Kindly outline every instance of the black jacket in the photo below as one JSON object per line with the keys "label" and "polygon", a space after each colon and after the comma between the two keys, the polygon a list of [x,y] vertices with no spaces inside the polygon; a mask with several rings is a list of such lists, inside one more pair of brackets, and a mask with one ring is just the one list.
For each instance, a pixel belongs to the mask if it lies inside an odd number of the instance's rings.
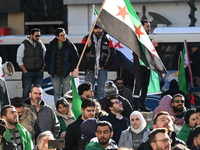
{"label": "black jacket", "polygon": [[67,128],[66,132],[65,141],[65,150],[78,150],[78,144],[79,140],[81,137],[82,133],[80,128],[81,124],[84,121],[81,119],[82,115],[80,116],[79,116],[77,120],[69,125]]}
{"label": "black jacket", "polygon": [[[133,109],[129,101],[125,98],[119,95],[118,94],[118,98],[121,102],[122,100],[122,104],[124,111],[123,110],[122,115],[129,119],[130,115],[133,111]],[[107,108],[108,110],[108,105],[107,101],[108,101],[107,97],[104,97],[102,98],[98,100],[97,100],[100,104],[101,105],[101,109],[107,112],[108,112]]]}
{"label": "black jacket", "polygon": [[[100,57],[99,63],[99,67],[104,69],[108,69],[113,61],[115,57],[115,50],[111,40],[108,38],[106,33],[102,33],[105,34],[102,36]],[[94,71],[95,63],[96,63],[96,59],[95,44],[93,40],[93,36],[91,36],[92,44],[91,46],[86,49],[83,61],[84,67],[86,71]],[[88,36],[88,35],[83,38],[82,43],[85,44],[87,40]]]}
{"label": "black jacket", "polygon": [[[78,62],[78,55],[77,50],[74,44],[69,41],[69,39],[65,39],[67,40],[63,43],[62,52],[62,75],[64,78],[68,76],[71,71],[74,71]],[[45,56],[45,60],[46,68],[49,74],[53,77],[54,77],[56,65],[56,52],[58,45],[57,39],[55,37],[50,43],[47,49]]]}
{"label": "black jacket", "polygon": [[3,136],[2,138],[3,148],[1,149],[6,150],[17,150],[16,144],[12,143],[13,142],[7,141]]}
{"label": "black jacket", "polygon": [[124,117],[121,119],[117,119],[115,114],[111,113],[110,112],[108,116],[106,116],[99,118],[99,120],[104,121],[104,120],[110,122],[112,125],[114,134],[112,138],[118,145],[120,137],[121,136],[121,132],[125,130],[130,126],[129,121],[126,117]]}

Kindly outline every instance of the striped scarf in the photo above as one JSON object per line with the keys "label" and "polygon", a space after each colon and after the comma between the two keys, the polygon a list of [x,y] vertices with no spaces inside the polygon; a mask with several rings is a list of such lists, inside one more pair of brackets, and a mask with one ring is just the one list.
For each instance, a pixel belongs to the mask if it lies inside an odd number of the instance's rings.
{"label": "striped scarf", "polygon": [[23,150],[23,147],[20,139],[20,135],[19,131],[16,127],[13,129],[9,129],[11,134],[10,135],[11,142],[15,143],[17,145],[17,149],[19,150]]}

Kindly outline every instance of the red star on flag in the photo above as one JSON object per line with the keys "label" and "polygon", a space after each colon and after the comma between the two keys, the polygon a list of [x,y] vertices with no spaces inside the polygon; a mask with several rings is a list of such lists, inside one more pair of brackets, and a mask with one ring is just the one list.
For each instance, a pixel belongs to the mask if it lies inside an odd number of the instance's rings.
{"label": "red star on flag", "polygon": [[138,27],[137,28],[134,24],[135,30],[135,32],[138,36],[140,39],[140,35],[144,35],[146,34],[141,31],[141,26],[143,25],[141,25]]}
{"label": "red star on flag", "polygon": [[120,44],[120,42],[117,42],[114,47],[123,48]]}
{"label": "red star on flag", "polygon": [[119,11],[117,15],[115,16],[117,16],[121,15],[123,19],[124,20],[125,20],[125,16],[128,15],[129,15],[127,11],[126,10],[126,6],[123,7],[123,8],[119,6],[118,7]]}

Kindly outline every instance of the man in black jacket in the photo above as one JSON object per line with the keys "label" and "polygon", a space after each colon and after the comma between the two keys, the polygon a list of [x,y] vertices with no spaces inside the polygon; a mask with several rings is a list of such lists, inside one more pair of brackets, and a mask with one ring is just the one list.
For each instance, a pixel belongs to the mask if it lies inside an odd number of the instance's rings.
{"label": "man in black jacket", "polygon": [[62,28],[57,28],[55,31],[55,35],[56,37],[52,40],[47,48],[47,53],[46,51],[45,58],[46,68],[51,77],[51,80],[53,85],[54,95],[54,100],[56,105],[57,100],[64,94],[68,92],[71,88],[70,87],[70,71],[74,77],[77,77],[78,73],[78,69],[75,69],[78,62],[78,55],[77,50],[74,44],[66,37],[66,33],[64,29]]}
{"label": "man in black jacket", "polygon": [[111,81],[107,83],[105,89],[105,91],[106,97],[104,97],[100,99],[96,100],[100,103],[101,107],[101,109],[107,112],[110,110],[107,110],[108,106],[108,100],[111,98],[116,98],[120,100],[121,102],[122,100],[122,106],[123,108],[122,115],[128,118],[129,118],[131,113],[132,113],[133,109],[130,103],[127,99],[123,97],[118,94],[118,90],[116,86],[115,86],[113,82],[111,82]]}
{"label": "man in black jacket", "polygon": [[[97,86],[98,98],[100,98],[104,97],[104,92],[105,84],[107,80],[107,70],[111,65],[115,57],[114,56],[115,52],[113,43],[112,42],[108,36],[99,26],[95,25],[93,32],[91,36],[91,39],[88,40],[88,43],[87,48],[85,52],[85,56],[83,62],[84,62],[85,74],[85,81],[91,82],[94,88],[95,81],[96,83],[97,81]],[[88,35],[83,38],[82,43],[85,44],[88,38]]]}
{"label": "man in black jacket", "polygon": [[[166,128],[168,130],[168,134],[172,141],[171,146],[172,147],[176,145],[177,144],[184,144],[182,145],[186,146],[185,142],[177,138],[176,139],[176,134],[177,133],[173,132],[173,120],[174,120],[172,116],[171,117],[169,113],[164,111],[160,111],[155,117],[153,121],[153,127],[154,129],[159,128]],[[150,145],[149,140],[145,141],[147,142],[142,142],[138,148],[137,150],[152,150],[151,146]]]}
{"label": "man in black jacket", "polygon": [[78,150],[78,143],[81,137],[81,131],[80,127],[82,122],[87,119],[92,118],[94,118],[95,110],[95,105],[94,101],[89,99],[85,99],[82,103],[81,107],[82,115],[79,116],[76,121],[71,124],[67,127],[65,139],[65,150]]}

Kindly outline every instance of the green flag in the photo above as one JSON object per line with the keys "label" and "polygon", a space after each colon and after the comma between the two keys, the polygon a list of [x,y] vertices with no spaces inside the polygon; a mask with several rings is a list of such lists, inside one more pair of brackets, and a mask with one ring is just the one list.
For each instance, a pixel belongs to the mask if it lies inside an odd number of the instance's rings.
{"label": "green flag", "polygon": [[185,43],[182,51],[181,53],[180,51],[180,58],[181,56],[179,66],[179,72],[178,79],[179,89],[185,93],[187,96],[188,92],[186,80],[185,67],[187,63],[188,58],[185,56],[187,56],[186,54],[186,50]]}
{"label": "green flag", "polygon": [[77,90],[75,83],[74,78],[75,77],[71,76],[70,77],[72,88],[72,110],[76,118],[80,117],[78,116],[82,114],[81,110],[81,106],[82,102],[78,93]]}
{"label": "green flag", "polygon": [[150,73],[150,78],[148,88],[148,92],[146,93],[151,94],[157,94],[161,93],[160,88],[160,82],[159,77],[157,73],[155,71],[151,70]]}
{"label": "green flag", "polygon": [[102,9],[100,10],[98,15],[96,24],[109,34],[132,50],[133,50],[146,66],[155,71],[160,77],[164,78],[167,72],[166,69],[158,55],[153,45],[141,23],[136,13],[129,0],[106,0],[103,4]]}

